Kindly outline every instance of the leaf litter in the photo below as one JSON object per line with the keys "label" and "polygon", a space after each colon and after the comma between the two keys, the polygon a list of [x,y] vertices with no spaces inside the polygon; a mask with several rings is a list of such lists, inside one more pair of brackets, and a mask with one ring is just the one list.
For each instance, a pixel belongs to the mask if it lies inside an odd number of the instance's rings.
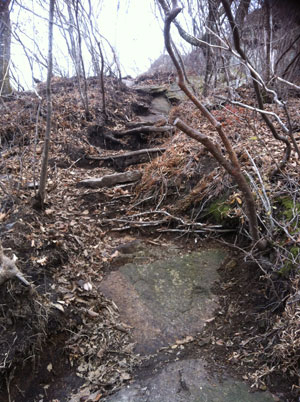
{"label": "leaf litter", "polygon": [[[95,190],[79,188],[76,184],[90,175],[89,168],[93,167],[93,177],[115,172],[112,168],[92,165],[85,157],[120,153],[93,146],[89,140],[88,129],[91,124],[103,125],[112,132],[126,128],[127,121],[139,121],[132,109],[132,104],[141,101],[141,95],[112,79],[106,81],[109,119],[104,123],[97,79],[89,79],[89,97],[93,122],[86,122],[74,80],[53,78],[54,112],[47,203],[45,211],[36,210],[34,204],[35,184],[38,180],[46,119],[44,101],[40,102],[32,93],[17,94],[2,105],[3,111],[0,132],[2,151],[0,184],[2,193],[0,221],[3,233],[3,243],[8,253],[16,252],[23,273],[36,284],[33,292],[12,281],[1,287],[0,323],[3,330],[0,342],[0,373],[3,378],[27,355],[35,362],[50,336],[63,332],[65,336],[64,351],[79,376],[85,379],[84,393],[92,393],[94,400],[98,400],[131,379],[133,370],[140,363],[140,357],[134,354],[128,327],[119,321],[117,307],[97,290],[106,266],[116,257],[115,250],[120,243],[119,232],[132,234],[149,235],[149,229],[158,233],[177,231],[184,234],[199,234],[205,237],[232,230],[231,224],[217,224],[208,215],[207,206],[220,197],[226,195],[225,204],[231,207],[231,219],[237,219],[240,233],[246,228],[241,195],[226,173],[218,167],[202,146],[180,133],[159,140],[167,147],[166,152],[149,163],[141,166],[143,176],[139,183]],[[219,105],[214,113],[227,130],[243,167],[255,177],[255,170],[245,150],[249,150],[257,167],[262,172],[265,185],[273,198],[281,193],[291,179],[299,184],[299,162],[295,156],[278,182],[270,183],[268,175],[282,156],[282,145],[273,138],[254,112],[237,107]],[[296,364],[299,347],[297,340],[299,328],[297,294],[299,288],[297,276],[292,283],[294,299],[288,299],[282,314],[268,317],[270,334],[276,334],[271,347],[264,351],[259,346],[263,337],[254,333],[233,335],[238,339],[241,335],[243,349],[233,351],[230,360],[244,364],[250,361],[258,364],[263,357],[269,359],[258,370],[243,374],[257,387],[265,386],[264,379],[274,371],[287,373],[297,377]],[[216,139],[214,130],[187,101],[171,109],[170,119],[181,116],[196,128]],[[292,121],[297,122],[300,102],[296,97],[289,104]],[[212,341],[220,348],[229,348],[236,341],[225,337]],[[38,91],[43,97],[45,89],[42,83]],[[264,214],[263,207],[258,199],[259,213]],[[187,339],[176,345],[184,345],[193,340]],[[228,305],[227,314],[237,314],[236,310],[231,313]],[[210,333],[205,339],[213,340]]]}

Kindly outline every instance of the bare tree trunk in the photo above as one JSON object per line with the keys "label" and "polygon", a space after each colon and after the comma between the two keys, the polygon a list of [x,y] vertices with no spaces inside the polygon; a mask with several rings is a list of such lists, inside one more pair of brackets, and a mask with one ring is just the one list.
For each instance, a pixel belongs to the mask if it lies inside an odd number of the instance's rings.
{"label": "bare tree trunk", "polygon": [[266,42],[265,46],[266,52],[266,65],[265,76],[264,78],[267,83],[270,81],[271,75],[271,52],[272,50],[271,46],[272,38],[272,27],[271,18],[272,18],[270,5],[269,0],[265,0],[265,18],[266,38]]}
{"label": "bare tree trunk", "polygon": [[209,45],[212,43],[212,39],[211,31],[215,25],[216,19],[216,15],[217,9],[219,5],[219,1],[212,0],[208,3],[209,11],[207,19],[207,31],[205,35],[204,34],[205,41],[209,44],[203,47],[203,52],[206,59],[206,63],[204,80],[203,87],[203,96],[207,97],[208,93],[209,87],[212,76],[213,68],[213,59],[214,53],[212,47]]}
{"label": "bare tree trunk", "polygon": [[38,203],[41,208],[44,206],[45,195],[45,191],[47,179],[48,162],[49,154],[50,143],[51,123],[52,113],[51,90],[51,81],[53,65],[53,28],[54,6],[55,0],[50,0],[49,13],[49,21],[48,44],[48,63],[47,82],[46,86],[47,106],[47,117],[45,137],[43,155],[40,180],[39,191],[37,197]]}
{"label": "bare tree trunk", "polygon": [[107,118],[106,105],[105,82],[104,84],[104,56],[103,54],[101,45],[99,41],[97,43],[100,55],[101,61],[100,80],[102,96],[102,111],[105,117]]}
{"label": "bare tree trunk", "polygon": [[250,3],[251,0],[240,0],[240,4],[238,6],[236,13],[236,22],[240,30],[242,30],[244,24],[244,20],[246,16],[248,13],[248,11]]}
{"label": "bare tree trunk", "polygon": [[69,25],[68,32],[70,40],[70,47],[69,52],[74,64],[75,70],[77,77],[81,77],[81,66],[79,54],[78,49],[76,45],[76,41],[74,35],[75,22],[74,17],[72,12],[71,3],[67,2],[68,15],[69,19]]}
{"label": "bare tree trunk", "polygon": [[78,17],[79,9],[79,4],[80,4],[79,0],[73,0],[73,5],[75,12],[75,17],[76,25],[78,40],[78,52],[80,67],[83,78],[84,92],[83,90],[84,100],[85,115],[87,120],[90,120],[89,104],[87,87],[87,83],[85,69],[84,62],[82,54],[82,40]]}
{"label": "bare tree trunk", "polygon": [[[248,58],[244,50],[242,49],[241,44],[239,30],[235,20],[232,14],[230,6],[228,0],[221,0],[232,31],[234,45],[237,52],[240,56],[247,64],[250,68],[250,74],[252,79],[252,83],[256,96],[259,108],[259,109],[264,110],[264,103],[261,91],[259,85],[260,80],[256,72],[253,68],[251,63]],[[281,169],[285,167],[290,157],[291,153],[291,146],[290,142],[288,138],[278,133],[277,129],[269,118],[265,113],[261,113],[261,116],[270,130],[275,139],[279,140],[285,144],[285,152],[283,160],[280,162],[279,166],[272,174],[273,176],[278,173]]]}
{"label": "bare tree trunk", "polygon": [[11,35],[10,14],[9,7],[11,0],[2,0],[0,3],[0,95],[9,95],[12,91],[9,78],[10,49],[11,45]]}

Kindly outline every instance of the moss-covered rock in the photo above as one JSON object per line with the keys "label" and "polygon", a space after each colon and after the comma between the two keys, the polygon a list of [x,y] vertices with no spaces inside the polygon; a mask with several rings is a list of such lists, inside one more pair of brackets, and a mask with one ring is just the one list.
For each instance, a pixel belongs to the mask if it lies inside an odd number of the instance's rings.
{"label": "moss-covered rock", "polygon": [[216,223],[228,226],[229,224],[231,227],[238,224],[238,218],[236,213],[234,210],[234,205],[229,203],[229,202],[230,201],[225,198],[221,198],[214,201],[210,204],[207,210],[208,215],[214,223]]}

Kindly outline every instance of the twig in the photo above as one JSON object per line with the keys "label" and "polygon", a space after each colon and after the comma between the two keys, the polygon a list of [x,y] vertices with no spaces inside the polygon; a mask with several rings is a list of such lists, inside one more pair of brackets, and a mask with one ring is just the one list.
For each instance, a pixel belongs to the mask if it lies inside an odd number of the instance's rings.
{"label": "twig", "polygon": [[257,108],[246,104],[223,97],[218,95],[215,95],[215,98],[223,100],[235,105],[248,109],[252,111],[255,111],[261,114],[264,114],[273,116],[278,122],[282,128],[286,133],[289,133],[289,129],[287,127],[276,113]]}
{"label": "twig", "polygon": [[164,30],[165,46],[177,71],[178,77],[178,85],[187,96],[194,104],[203,115],[213,126],[217,132],[228,154],[229,161],[224,157],[219,146],[213,142],[210,138],[189,126],[180,119],[175,120],[174,125],[189,136],[195,139],[206,147],[206,148],[218,162],[233,178],[236,182],[244,197],[247,210],[247,214],[252,242],[260,248],[258,225],[256,211],[256,207],[253,195],[249,186],[242,172],[236,153],[223,129],[222,125],[210,112],[203,104],[188,88],[185,82],[183,71],[175,55],[171,45],[170,30],[171,24],[182,10],[178,5],[176,0],[172,0],[172,10],[166,16]]}
{"label": "twig", "polygon": [[280,77],[276,76],[274,77],[279,81],[284,83],[296,89],[300,90],[300,86],[297,85]]}

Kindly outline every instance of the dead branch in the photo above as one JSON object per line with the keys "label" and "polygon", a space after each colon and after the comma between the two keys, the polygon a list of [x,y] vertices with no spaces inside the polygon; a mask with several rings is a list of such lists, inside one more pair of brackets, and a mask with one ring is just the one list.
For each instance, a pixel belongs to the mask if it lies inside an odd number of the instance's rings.
{"label": "dead branch", "polygon": [[[128,121],[130,122],[126,122],[126,127],[131,128],[143,127],[148,126],[155,126],[156,123],[147,121],[145,122],[139,122],[141,121],[136,122]],[[165,121],[164,125],[167,121],[168,120],[164,119]]]}
{"label": "dead branch", "polygon": [[213,142],[210,138],[185,124],[182,120],[178,119],[174,122],[174,125],[191,137],[202,143],[213,156],[227,171],[233,178],[244,196],[249,224],[251,238],[253,243],[259,245],[259,239],[258,224],[256,212],[256,207],[253,195],[249,186],[241,170],[241,167],[236,154],[221,125],[203,104],[194,95],[188,88],[185,83],[184,75],[180,65],[176,58],[171,45],[170,32],[170,25],[182,9],[177,4],[177,0],[172,0],[172,10],[166,15],[164,31],[165,45],[167,50],[178,73],[178,85],[188,97],[215,128],[228,154],[229,160],[224,157],[219,146]]}
{"label": "dead branch", "polygon": [[21,281],[21,282],[27,286],[30,286],[30,284],[25,278],[18,268],[13,260],[4,255],[2,246],[0,243],[0,285],[1,285],[8,280],[13,278],[15,277]]}
{"label": "dead branch", "polygon": [[295,84],[280,77],[276,76],[275,78],[279,81],[296,89],[300,90],[300,86],[299,86]]}
{"label": "dead branch", "polygon": [[103,157],[99,156],[87,156],[87,159],[94,160],[105,161],[114,159],[115,160],[133,156],[146,154],[157,153],[161,153],[165,151],[167,149],[165,148],[151,148],[147,149],[144,149],[136,151],[128,152],[128,153],[112,155],[108,155]]}
{"label": "dead branch", "polygon": [[232,104],[239,106],[252,111],[255,111],[261,114],[266,114],[274,117],[278,122],[282,128],[284,132],[288,133],[290,131],[289,130],[285,124],[284,124],[280,118],[276,113],[257,108],[243,103],[238,101],[236,101],[229,99],[224,98],[226,97],[219,96],[215,96],[216,98],[227,101]]}
{"label": "dead branch", "polygon": [[155,133],[160,132],[158,133],[166,132],[170,131],[171,133],[174,129],[174,127],[172,126],[163,126],[159,127],[147,126],[139,126],[134,128],[122,131],[117,131],[113,132],[114,135],[118,137],[118,136],[122,136],[138,134],[142,133],[144,134],[151,133]]}
{"label": "dead branch", "polygon": [[103,157],[97,156],[86,156],[87,160],[95,161],[99,161],[103,165],[114,166],[115,168],[122,169],[128,166],[148,162],[154,157],[164,152],[167,148],[151,148],[149,149],[144,149],[116,155],[108,155]]}
{"label": "dead branch", "polygon": [[121,147],[126,147],[126,144],[120,140],[118,140],[118,139],[114,137],[115,136],[109,133],[104,133],[103,136],[104,140],[110,141],[110,142],[115,144]]}
{"label": "dead branch", "polygon": [[[126,218],[105,219],[101,222],[106,223],[113,223],[111,224],[119,223],[126,224],[126,226],[115,230],[125,230],[133,227],[137,228],[138,227],[143,228],[141,227],[160,226],[172,222],[176,222],[178,225],[177,229],[165,229],[161,228],[156,231],[160,231],[158,232],[169,231],[188,232],[190,231],[194,233],[203,233],[207,232],[214,233],[220,233],[231,232],[236,229],[225,229],[220,225],[215,225],[205,224],[198,222],[190,222],[178,217],[171,214],[166,211],[162,210],[154,210],[152,211],[147,211],[132,215],[131,215]],[[150,215],[163,215],[166,217],[164,219],[154,220],[141,220],[140,218],[143,216],[147,216]]]}

